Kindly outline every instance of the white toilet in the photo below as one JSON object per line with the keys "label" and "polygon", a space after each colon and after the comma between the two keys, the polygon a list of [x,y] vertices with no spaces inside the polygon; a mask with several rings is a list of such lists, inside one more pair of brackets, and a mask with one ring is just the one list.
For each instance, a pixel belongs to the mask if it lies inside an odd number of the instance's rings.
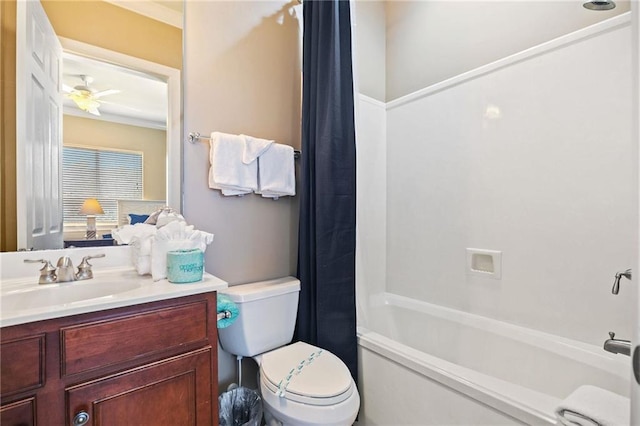
{"label": "white toilet", "polygon": [[305,426],[333,425],[340,426],[352,425],[358,413],[360,400],[356,386],[347,367],[338,357],[326,350],[301,342],[291,344],[296,320],[300,283],[294,276],[230,287],[220,292],[226,295],[238,305],[239,313],[238,320],[228,327],[218,330],[221,347],[230,354],[252,357],[260,366],[260,390],[264,405],[265,417],[268,425]]}

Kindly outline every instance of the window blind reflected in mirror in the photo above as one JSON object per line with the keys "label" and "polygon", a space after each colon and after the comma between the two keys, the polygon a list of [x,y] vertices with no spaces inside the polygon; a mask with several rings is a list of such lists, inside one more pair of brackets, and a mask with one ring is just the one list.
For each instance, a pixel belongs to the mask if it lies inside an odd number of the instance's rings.
{"label": "window blind reflected in mirror", "polygon": [[143,199],[143,158],[142,153],[138,152],[104,150],[75,147],[63,147],[63,200],[64,224],[76,224],[86,222],[86,216],[79,213],[80,207],[87,198],[97,198],[105,213],[96,217],[98,222],[117,222],[117,199]]}

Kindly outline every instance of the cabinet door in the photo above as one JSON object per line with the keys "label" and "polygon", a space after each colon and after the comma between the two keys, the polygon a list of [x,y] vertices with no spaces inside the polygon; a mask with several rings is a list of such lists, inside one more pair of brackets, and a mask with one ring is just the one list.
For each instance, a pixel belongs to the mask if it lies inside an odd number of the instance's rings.
{"label": "cabinet door", "polygon": [[66,390],[68,403],[67,412],[69,424],[73,424],[74,416],[83,411],[90,416],[87,424],[105,426],[138,425],[170,426],[179,425],[213,425],[212,388],[212,348],[208,347],[165,360],[86,383],[71,387]]}
{"label": "cabinet door", "polygon": [[31,426],[35,425],[35,398],[32,397],[9,404],[0,407],[0,424],[3,426]]}

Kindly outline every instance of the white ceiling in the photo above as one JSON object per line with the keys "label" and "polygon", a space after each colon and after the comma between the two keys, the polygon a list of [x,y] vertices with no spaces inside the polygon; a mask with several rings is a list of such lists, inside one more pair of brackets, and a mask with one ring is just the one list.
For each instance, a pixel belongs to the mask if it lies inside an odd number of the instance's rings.
{"label": "white ceiling", "polygon": [[[63,57],[63,85],[74,87],[82,84],[81,75],[91,76],[94,82],[89,86],[98,91],[118,88],[119,93],[106,96],[99,100],[103,101],[99,109],[101,116],[97,117],[81,110],[69,99],[64,99],[64,113],[89,118],[154,128],[165,129],[168,111],[168,101],[167,84],[153,76],[115,65],[71,54],[65,53]],[[180,28],[182,28],[183,0],[104,0],[115,5]]]}
{"label": "white ceiling", "polygon": [[117,89],[121,92],[100,98],[101,104],[99,111],[102,116],[98,117],[80,110],[71,99],[64,98],[64,113],[79,116],[147,127],[166,129],[168,103],[167,84],[153,76],[118,66],[66,53],[63,56],[63,84],[70,87],[74,87],[83,84],[80,76],[85,75],[93,77],[93,83],[89,86],[97,91],[112,89]]}

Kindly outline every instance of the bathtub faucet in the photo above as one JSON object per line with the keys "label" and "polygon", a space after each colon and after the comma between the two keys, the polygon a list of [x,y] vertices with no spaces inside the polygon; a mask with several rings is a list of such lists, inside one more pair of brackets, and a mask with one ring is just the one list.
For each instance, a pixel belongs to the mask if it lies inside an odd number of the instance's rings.
{"label": "bathtub faucet", "polygon": [[609,332],[610,339],[607,339],[604,343],[603,350],[616,354],[618,353],[630,356],[631,348],[631,343],[629,340],[625,340],[615,339],[615,332]]}

